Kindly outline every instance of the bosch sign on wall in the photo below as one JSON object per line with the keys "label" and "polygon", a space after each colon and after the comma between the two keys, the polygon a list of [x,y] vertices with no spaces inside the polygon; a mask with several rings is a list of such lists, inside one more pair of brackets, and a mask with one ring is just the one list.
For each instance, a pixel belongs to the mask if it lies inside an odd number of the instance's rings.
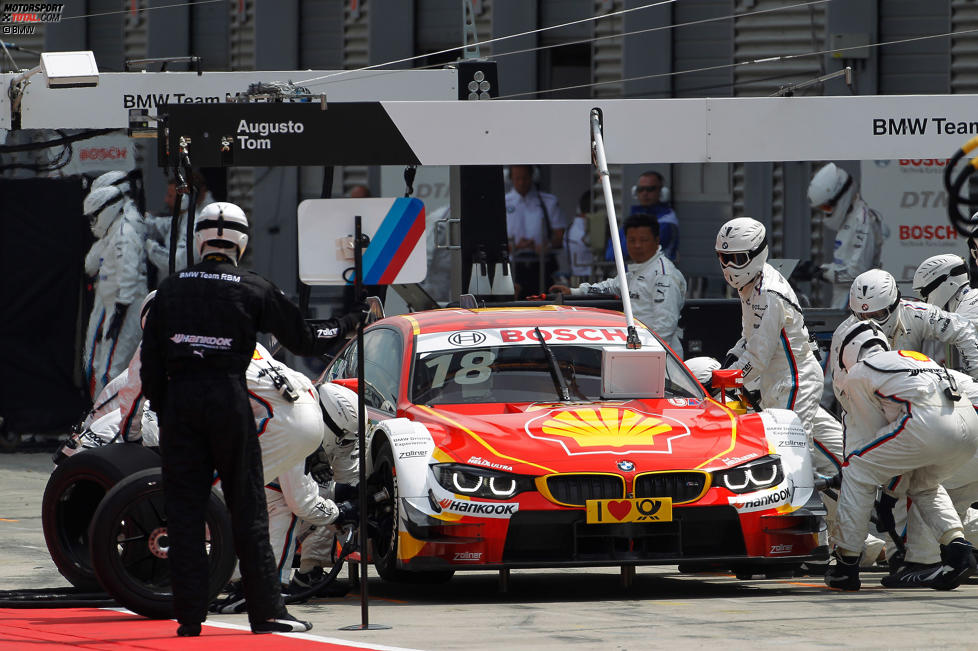
{"label": "bosch sign on wall", "polygon": [[61,174],[67,176],[77,174],[97,175],[110,170],[123,170],[128,171],[134,169],[136,165],[134,143],[123,133],[111,133],[79,141],[73,144],[71,150],[71,158],[68,164],[61,170]]}
{"label": "bosch sign on wall", "polygon": [[943,253],[967,254],[967,243],[949,222],[947,215],[947,195],[943,188],[942,177],[947,161],[941,158],[904,159],[861,161],[862,195],[869,205],[878,211],[889,229],[889,235],[883,243],[882,264],[902,285],[904,291],[909,294],[914,271],[923,260],[931,256]]}

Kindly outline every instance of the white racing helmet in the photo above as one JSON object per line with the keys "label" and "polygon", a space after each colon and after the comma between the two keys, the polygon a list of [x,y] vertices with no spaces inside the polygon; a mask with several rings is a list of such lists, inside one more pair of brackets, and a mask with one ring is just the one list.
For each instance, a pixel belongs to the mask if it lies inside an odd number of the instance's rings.
{"label": "white racing helmet", "polygon": [[834,336],[837,342],[838,348],[836,352],[838,361],[838,366],[835,372],[841,371],[847,373],[862,359],[872,354],[889,350],[889,344],[885,335],[874,320],[863,320],[861,321],[853,321],[836,332]]}
{"label": "white racing helmet", "polygon": [[222,253],[228,255],[237,263],[243,255],[247,246],[249,225],[243,210],[235,204],[224,202],[217,202],[206,205],[197,216],[194,223],[195,241],[198,257],[203,258],[206,251]]}
{"label": "white racing helmet", "polygon": [[824,225],[831,230],[838,230],[849,210],[856,193],[856,188],[853,178],[844,170],[832,163],[828,163],[819,169],[813,177],[808,188],[808,196],[811,207],[822,210],[825,214]]}
{"label": "white racing helmet", "polygon": [[707,356],[702,356],[684,360],[684,363],[697,380],[706,388],[710,388],[713,371],[721,369],[721,364],[717,359]]}
{"label": "white racing helmet", "polygon": [[922,300],[946,310],[953,310],[957,305],[949,305],[962,287],[967,286],[969,282],[967,264],[960,256],[952,254],[943,254],[928,258],[921,263],[915,272],[913,280],[913,289]]}
{"label": "white racing helmet", "polygon": [[724,277],[728,284],[738,290],[744,287],[761,274],[768,257],[768,251],[765,226],[752,218],[743,217],[727,221],[720,229],[717,235],[715,249],[721,265]]}
{"label": "white racing helmet", "polygon": [[92,231],[96,238],[103,237],[111,225],[122,212],[124,195],[118,187],[112,186],[107,186],[90,191],[83,201],[83,212],[88,219]]}
{"label": "white racing helmet", "polygon": [[154,300],[157,292],[154,290],[149,292],[142,302],[140,308],[140,325],[142,329],[144,329],[147,316]]}
{"label": "white racing helmet", "polygon": [[888,272],[878,269],[874,269],[864,272],[855,278],[851,286],[849,305],[855,316],[860,320],[871,320],[876,323],[887,337],[892,337],[897,331],[900,320],[898,309],[900,302],[900,294],[894,277]]}
{"label": "white racing helmet", "polygon": [[346,387],[330,382],[325,382],[317,387],[321,407],[327,428],[335,435],[336,439],[349,439],[356,436],[358,432],[358,395]]}
{"label": "white racing helmet", "polygon": [[125,171],[115,170],[104,173],[96,178],[93,182],[90,189],[95,190],[103,187],[116,186],[124,193],[128,193],[131,187],[128,175]]}

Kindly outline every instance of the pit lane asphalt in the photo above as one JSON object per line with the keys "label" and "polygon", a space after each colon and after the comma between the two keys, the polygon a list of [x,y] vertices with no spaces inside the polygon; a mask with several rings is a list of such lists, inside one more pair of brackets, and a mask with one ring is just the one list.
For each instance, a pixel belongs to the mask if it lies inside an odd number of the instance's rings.
{"label": "pit lane asphalt", "polygon": [[[342,599],[321,599],[289,608],[294,614],[315,624],[310,634],[357,643],[432,650],[515,649],[593,649],[630,650],[668,647],[689,648],[718,644],[731,648],[975,648],[978,631],[978,582],[944,593],[927,590],[886,590],[878,585],[880,573],[863,573],[864,590],[856,593],[836,593],[825,588],[818,577],[741,581],[726,575],[677,575],[674,567],[639,568],[632,589],[622,589],[617,569],[516,571],[511,574],[509,593],[499,593],[496,572],[460,573],[448,584],[429,586],[388,585],[371,574],[369,622],[393,627],[387,630],[341,631],[339,627],[361,624],[360,597],[355,592]],[[68,587],[48,555],[43,537],[40,514],[44,486],[53,467],[48,453],[0,454],[0,590]],[[245,615],[211,615],[208,620],[246,625]]]}

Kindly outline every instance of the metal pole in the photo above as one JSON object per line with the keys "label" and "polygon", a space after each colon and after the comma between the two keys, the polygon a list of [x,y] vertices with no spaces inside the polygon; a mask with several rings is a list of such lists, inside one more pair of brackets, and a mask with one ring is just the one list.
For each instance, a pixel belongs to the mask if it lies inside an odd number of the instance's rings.
{"label": "metal pole", "polygon": [[[368,573],[367,526],[366,506],[367,502],[366,480],[364,374],[363,322],[357,325],[358,431],[358,442],[359,446],[358,461],[358,484],[360,515],[360,533],[358,537],[360,550],[360,585],[361,607],[361,628],[369,629],[367,571]],[[362,294],[362,241],[361,216],[357,215],[355,219],[355,244],[354,251],[355,273],[355,300],[354,305],[358,305]]]}
{"label": "metal pole", "polygon": [[[387,625],[369,624],[368,601],[368,584],[367,579],[368,565],[366,459],[365,424],[366,420],[364,396],[364,363],[363,330],[364,324],[361,319],[357,327],[357,374],[358,388],[357,392],[358,426],[358,490],[360,511],[358,536],[360,559],[359,563],[361,610],[361,624],[342,627],[338,630],[366,630],[389,629]],[[362,250],[367,241],[362,232],[362,218],[358,214],[355,218],[354,253],[354,281],[355,303],[358,307],[363,298],[362,273]]]}
{"label": "metal pole", "polygon": [[618,234],[618,227],[612,190],[601,130],[601,115],[599,110],[592,109],[590,116],[592,143],[592,152],[594,156],[594,162],[600,177],[606,206],[609,230],[618,277],[618,280],[628,332],[627,348],[640,348],[640,343],[634,325],[634,321],[624,262]]}

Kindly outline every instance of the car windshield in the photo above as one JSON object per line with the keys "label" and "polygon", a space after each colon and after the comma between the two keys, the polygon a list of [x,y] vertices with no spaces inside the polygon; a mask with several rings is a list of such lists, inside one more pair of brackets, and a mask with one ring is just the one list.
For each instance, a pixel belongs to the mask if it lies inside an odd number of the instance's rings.
{"label": "car windshield", "polygon": [[[411,399],[416,404],[457,404],[543,402],[560,400],[544,349],[538,345],[526,346],[495,346],[422,352],[415,355]],[[601,384],[602,348],[597,346],[562,345],[551,348],[567,384],[571,400],[601,400]],[[702,390],[682,364],[668,353],[666,360],[665,397],[703,398]]]}

